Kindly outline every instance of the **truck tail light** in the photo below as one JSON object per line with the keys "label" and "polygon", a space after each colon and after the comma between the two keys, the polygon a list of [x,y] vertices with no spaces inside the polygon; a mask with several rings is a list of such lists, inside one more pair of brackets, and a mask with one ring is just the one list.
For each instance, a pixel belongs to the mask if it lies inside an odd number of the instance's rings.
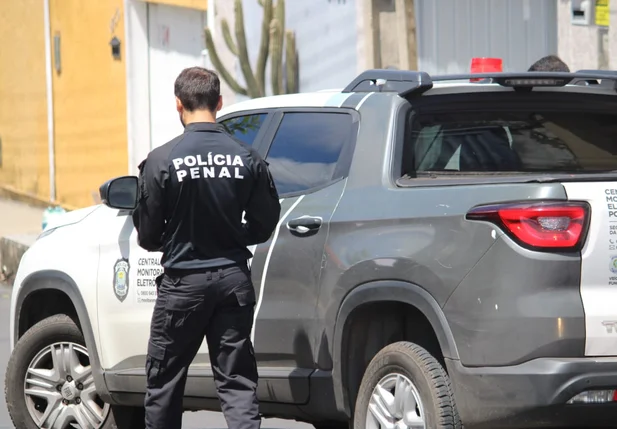
{"label": "truck tail light", "polygon": [[524,247],[535,250],[580,250],[585,240],[589,222],[590,206],[584,202],[548,202],[506,203],[475,207],[467,213],[466,220],[487,221],[500,227],[515,241]]}
{"label": "truck tail light", "polygon": [[585,391],[578,394],[570,399],[566,404],[596,404],[616,402],[617,400],[617,390],[592,390],[590,391]]}

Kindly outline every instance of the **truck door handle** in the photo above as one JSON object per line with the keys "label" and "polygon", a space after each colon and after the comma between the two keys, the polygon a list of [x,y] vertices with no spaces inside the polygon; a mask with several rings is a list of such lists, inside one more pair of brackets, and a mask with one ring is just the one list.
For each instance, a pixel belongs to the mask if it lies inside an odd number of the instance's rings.
{"label": "truck door handle", "polygon": [[292,231],[302,234],[305,234],[309,232],[313,232],[318,230],[321,226],[323,221],[321,217],[303,216],[295,219],[293,219],[287,222],[287,228]]}

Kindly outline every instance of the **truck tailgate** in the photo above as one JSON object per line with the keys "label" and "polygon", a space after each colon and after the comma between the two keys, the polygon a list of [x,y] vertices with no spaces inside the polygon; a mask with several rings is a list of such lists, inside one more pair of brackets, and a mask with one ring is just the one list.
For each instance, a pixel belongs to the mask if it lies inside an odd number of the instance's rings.
{"label": "truck tailgate", "polygon": [[563,184],[569,200],[587,201],[591,207],[591,217],[587,239],[581,253],[581,296],[585,313],[586,339],[585,352],[586,356],[610,356],[617,355],[617,182],[595,182],[573,183],[567,182]]}

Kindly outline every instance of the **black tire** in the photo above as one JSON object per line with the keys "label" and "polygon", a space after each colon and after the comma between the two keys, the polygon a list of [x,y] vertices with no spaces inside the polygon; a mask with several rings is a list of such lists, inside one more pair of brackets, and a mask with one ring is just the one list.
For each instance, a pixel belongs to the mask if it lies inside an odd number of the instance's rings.
{"label": "black tire", "polygon": [[[86,347],[83,335],[76,323],[68,315],[58,314],[47,318],[35,324],[17,342],[10,358],[7,368],[5,382],[5,396],[7,407],[13,423],[16,428],[25,429],[39,429],[28,410],[24,393],[26,376],[29,365],[38,353],[52,344],[60,342],[67,342]],[[137,429],[145,427],[143,409],[139,408],[112,406],[105,420],[99,429]]]}
{"label": "black tire", "polygon": [[355,406],[353,422],[353,429],[365,429],[367,414],[371,397],[375,388],[381,379],[391,374],[399,374],[404,376],[412,382],[418,393],[423,406],[425,427],[429,429],[462,429],[462,424],[457,411],[449,378],[441,364],[429,353],[423,348],[415,344],[407,342],[398,342],[389,345],[382,349],[370,362],[363,377],[359,390]]}

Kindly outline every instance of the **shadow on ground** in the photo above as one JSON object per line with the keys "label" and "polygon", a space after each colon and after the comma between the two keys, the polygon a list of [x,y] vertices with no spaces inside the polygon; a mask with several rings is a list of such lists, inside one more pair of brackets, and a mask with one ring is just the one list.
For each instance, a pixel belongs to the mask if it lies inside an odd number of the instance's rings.
{"label": "shadow on ground", "polygon": [[[0,391],[0,429],[14,429],[9,415],[7,409],[4,396],[4,380],[6,368],[10,356],[9,351],[9,314],[10,306],[11,288],[4,284],[0,284],[0,377],[1,382]],[[185,412],[183,420],[183,429],[226,429],[227,427],[224,417],[221,413],[209,412],[201,411],[203,412]],[[265,419],[262,424],[262,429],[313,429],[313,426],[297,422],[277,419]]]}

